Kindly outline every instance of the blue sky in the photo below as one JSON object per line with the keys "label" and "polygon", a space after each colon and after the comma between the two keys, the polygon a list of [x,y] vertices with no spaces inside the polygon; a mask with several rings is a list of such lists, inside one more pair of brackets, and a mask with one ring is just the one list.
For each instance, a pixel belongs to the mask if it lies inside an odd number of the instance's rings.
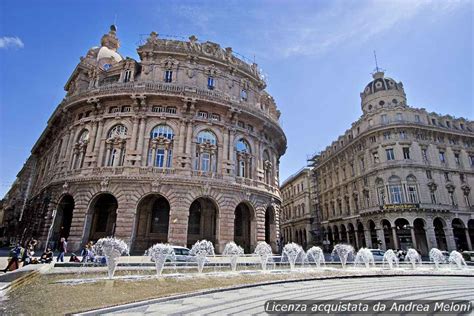
{"label": "blue sky", "polygon": [[194,34],[201,40],[211,40],[255,60],[268,76],[268,90],[274,97],[282,113],[281,121],[288,139],[288,149],[281,161],[281,181],[306,164],[307,156],[322,149],[343,132],[361,115],[359,94],[369,81],[374,67],[373,50],[377,51],[379,66],[385,69],[387,75],[404,83],[409,105],[440,113],[473,119],[474,113],[473,86],[473,1],[414,0],[382,1],[355,0],[335,1],[246,1],[18,1],[2,0],[0,4],[0,198],[7,191],[42,131],[54,109],[64,96],[63,87],[79,60],[90,47],[98,45],[101,37],[115,20],[118,26],[118,35],[121,41],[120,54],[138,59],[136,48],[140,38],[154,30],[160,34],[187,37]]}

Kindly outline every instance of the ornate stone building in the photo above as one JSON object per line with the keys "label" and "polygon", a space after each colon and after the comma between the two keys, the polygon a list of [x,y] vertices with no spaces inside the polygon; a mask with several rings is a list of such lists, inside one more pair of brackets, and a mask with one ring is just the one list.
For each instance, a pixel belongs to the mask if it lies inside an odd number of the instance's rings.
{"label": "ornate stone building", "polygon": [[471,250],[474,239],[474,212],[472,190],[474,183],[474,121],[431,113],[425,110],[408,106],[403,84],[385,76],[379,70],[361,94],[362,116],[341,136],[323,151],[312,158],[313,170],[318,181],[321,224],[324,239],[333,243],[348,242],[357,247],[364,247],[388,249],[415,247],[425,254],[432,247],[449,250],[456,249]]}
{"label": "ornate stone building", "polygon": [[306,248],[314,243],[312,234],[315,215],[312,211],[314,208],[314,203],[313,192],[314,186],[312,183],[312,174],[310,168],[303,168],[283,182],[280,188],[282,199],[280,222],[280,232],[282,236],[283,243],[295,242]]}
{"label": "ornate stone building", "polygon": [[81,60],[65,85],[67,95],[54,112],[45,130],[33,148],[27,172],[16,180],[23,188],[19,194],[10,193],[6,202],[6,214],[13,214],[16,221],[15,234],[22,239],[33,236],[44,243],[57,241],[61,236],[67,237],[73,251],[89,240],[112,235],[127,241],[134,252],[141,252],[156,242],[167,242],[179,245],[191,245],[198,239],[209,239],[219,252],[227,242],[234,240],[248,252],[264,239],[275,247],[279,234],[280,199],[278,174],[279,160],[286,150],[286,137],[278,122],[280,114],[273,99],[265,90],[266,84],[256,64],[248,64],[234,55],[230,47],[224,49],[212,42],[201,43],[192,35],[188,41],[161,39],[154,31],[137,50],[140,62],[118,54],[119,43],[114,25],[110,32],[102,37],[101,46],[91,48]]}

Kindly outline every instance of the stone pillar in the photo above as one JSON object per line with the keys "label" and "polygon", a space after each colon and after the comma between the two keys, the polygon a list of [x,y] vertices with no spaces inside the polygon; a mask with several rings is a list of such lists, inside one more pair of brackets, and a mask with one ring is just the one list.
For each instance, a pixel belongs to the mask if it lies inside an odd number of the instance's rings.
{"label": "stone pillar", "polygon": [[118,209],[116,210],[117,214],[115,226],[115,232],[114,237],[121,239],[128,244],[128,245],[131,250],[131,243],[133,232],[134,223],[136,216],[136,211],[137,207],[136,204],[125,201],[118,201]]}
{"label": "stone pillar", "polygon": [[227,156],[228,158],[228,160],[233,160],[232,157],[233,147],[235,135],[235,131],[233,128],[230,133],[229,143]]}
{"label": "stone pillar", "polygon": [[235,213],[233,208],[224,208],[220,210],[217,233],[218,245],[218,253],[222,253],[227,242],[234,241],[234,227]]}
{"label": "stone pillar", "polygon": [[95,148],[94,146],[97,135],[98,124],[100,124],[96,121],[94,121],[91,133],[90,134],[89,144],[88,145],[90,144],[87,149],[87,153],[93,153]]}
{"label": "stone pillar", "polygon": [[188,123],[187,130],[186,143],[185,148],[185,152],[189,155],[191,154],[192,136],[192,128],[193,126],[192,121],[191,119]]}
{"label": "stone pillar", "polygon": [[185,150],[184,145],[185,147],[185,135],[186,129],[185,131],[186,124],[184,120],[182,118],[180,121],[179,133],[178,137],[177,150],[177,154],[181,155]]}
{"label": "stone pillar", "polygon": [[145,118],[143,117],[140,118],[138,141],[137,146],[137,151],[140,156],[141,154],[141,165],[144,166],[146,165],[146,157],[142,157],[143,153],[145,126]]}
{"label": "stone pillar", "polygon": [[69,131],[67,131],[63,139],[62,148],[60,150],[60,158],[63,159],[66,153],[67,147],[68,149],[68,144],[70,137],[71,132]]}
{"label": "stone pillar", "polygon": [[94,155],[96,160],[95,164],[96,166],[100,166],[102,161],[102,154],[103,154],[100,150],[102,143],[102,136],[104,124],[104,121],[101,117],[98,122],[97,135],[95,139],[94,148]]}
{"label": "stone pillar", "polygon": [[[229,130],[225,129],[223,135],[223,144],[222,155],[224,160],[228,160],[228,150],[229,134]],[[224,169],[223,172],[224,174]]]}
{"label": "stone pillar", "polygon": [[106,151],[105,166],[109,166],[108,165],[110,158],[111,151],[112,149],[110,144],[107,144],[106,147]]}
{"label": "stone pillar", "polygon": [[350,235],[349,230],[346,230],[346,236],[348,244],[351,244],[350,239]]}
{"label": "stone pillar", "polygon": [[136,150],[137,143],[137,139],[138,123],[139,119],[135,117],[131,120],[133,121],[132,130],[131,142],[130,147],[132,151]]}
{"label": "stone pillar", "polygon": [[387,246],[386,245],[384,232],[383,228],[378,228],[376,229],[377,235],[377,239],[381,241],[381,244],[379,244],[376,246],[383,250],[387,250]]}
{"label": "stone pillar", "polygon": [[119,166],[122,154],[122,147],[121,145],[118,149],[118,150],[114,159],[113,165],[114,167]]}
{"label": "stone pillar", "polygon": [[364,230],[364,236],[367,248],[373,248],[371,237],[371,233],[370,230]]}
{"label": "stone pillar", "polygon": [[434,248],[438,248],[439,246],[438,244],[437,246],[436,235],[434,229],[435,228],[431,225],[427,225],[425,232],[426,236],[427,244],[427,248],[429,249]]}
{"label": "stone pillar", "polygon": [[444,227],[445,235],[448,251],[456,250],[456,245],[452,228],[448,227]]}
{"label": "stone pillar", "polygon": [[400,247],[397,234],[396,231],[396,227],[391,227],[392,229],[392,236],[394,243],[394,247],[395,249],[399,249]]}
{"label": "stone pillar", "polygon": [[359,235],[357,231],[355,229],[354,231],[354,235],[356,246],[357,249],[361,248],[359,239]]}
{"label": "stone pillar", "polygon": [[419,248],[418,247],[415,234],[414,227],[410,226],[410,230],[411,236],[413,247],[415,249]]}
{"label": "stone pillar", "polygon": [[[181,202],[172,203],[170,211],[170,218],[168,234],[168,243],[173,244],[171,245],[187,246],[187,232],[188,226],[189,208]],[[180,198],[179,200],[184,201],[184,198]]]}
{"label": "stone pillar", "polygon": [[471,251],[473,250],[471,241],[469,233],[469,229],[467,228],[463,229],[465,230],[465,234],[467,242],[468,249],[467,250]]}

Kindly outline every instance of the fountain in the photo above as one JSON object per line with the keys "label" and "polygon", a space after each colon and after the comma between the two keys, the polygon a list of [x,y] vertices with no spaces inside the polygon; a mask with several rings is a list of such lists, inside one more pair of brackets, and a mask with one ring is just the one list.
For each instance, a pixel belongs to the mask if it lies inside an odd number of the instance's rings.
{"label": "fountain", "polygon": [[436,248],[432,248],[429,253],[430,262],[431,261],[433,261],[435,265],[435,269],[438,269],[440,263],[445,263],[446,261],[446,259],[442,252],[438,249]]}
{"label": "fountain", "polygon": [[364,263],[364,264],[366,268],[370,268],[371,263],[374,268],[375,264],[375,263],[373,255],[371,251],[367,248],[361,248],[357,253],[354,260],[354,265],[356,268],[358,264]]}
{"label": "fountain", "polygon": [[319,268],[321,264],[325,264],[325,261],[324,254],[321,248],[319,247],[313,246],[308,250],[306,255],[308,259],[308,263],[312,262],[311,261],[311,260],[316,264],[317,268]]}
{"label": "fountain", "polygon": [[291,242],[285,245],[282,252],[282,262],[284,262],[288,261],[290,265],[290,270],[294,270],[297,260],[300,260],[303,264],[305,255],[303,248],[299,245],[295,243]]}
{"label": "fountain", "polygon": [[399,261],[397,256],[395,252],[391,249],[390,249],[386,251],[383,257],[383,267],[385,267],[385,263],[387,262],[389,269],[393,269],[393,266],[396,265],[397,269],[399,265]]}
{"label": "fountain", "polygon": [[108,238],[103,238],[99,239],[93,247],[93,251],[96,256],[105,256],[108,270],[108,275],[111,280],[114,275],[118,262],[119,257],[123,254],[128,254],[129,250],[126,243],[120,239],[115,238],[111,237],[106,237]]}
{"label": "fountain", "polygon": [[263,241],[260,242],[259,241],[254,251],[254,255],[255,253],[259,257],[261,265],[263,271],[265,271],[267,267],[267,264],[273,255],[272,250],[270,245]]}
{"label": "fountain", "polygon": [[232,242],[227,243],[224,249],[223,254],[225,256],[229,257],[231,267],[233,272],[235,272],[237,267],[237,262],[238,258],[244,254],[244,252],[243,248],[239,246],[232,241]]}
{"label": "fountain", "polygon": [[455,250],[453,250],[450,254],[448,260],[448,261],[451,267],[451,265],[456,265],[458,269],[462,269],[465,267],[467,267],[467,265],[462,255],[462,254]]}
{"label": "fountain", "polygon": [[214,247],[212,243],[210,241],[204,240],[200,240],[202,241],[197,241],[192,247],[191,251],[190,252],[191,255],[196,256],[196,261],[198,265],[198,273],[202,273],[205,264],[207,260],[207,256],[213,256],[215,255],[214,251]]}
{"label": "fountain", "polygon": [[333,262],[336,254],[339,258],[343,269],[344,269],[349,255],[353,256],[354,252],[354,248],[350,245],[344,244],[338,244],[336,245],[335,245],[333,250],[331,254]]}
{"label": "fountain", "polygon": [[150,256],[155,263],[156,271],[157,275],[161,275],[166,261],[176,261],[176,257],[173,248],[169,244],[157,243],[148,249],[145,253],[146,256]]}
{"label": "fountain", "polygon": [[406,258],[410,263],[411,264],[413,269],[415,269],[417,263],[422,264],[421,257],[417,251],[415,249],[411,248],[407,250]]}

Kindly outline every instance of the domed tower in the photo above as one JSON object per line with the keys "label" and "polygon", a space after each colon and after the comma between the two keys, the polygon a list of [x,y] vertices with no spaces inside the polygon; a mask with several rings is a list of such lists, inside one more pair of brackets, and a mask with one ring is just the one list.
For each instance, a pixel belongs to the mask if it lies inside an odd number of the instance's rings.
{"label": "domed tower", "polygon": [[384,76],[384,72],[378,69],[373,75],[374,80],[367,84],[364,90],[360,95],[361,99],[361,107],[364,114],[379,108],[386,107],[390,107],[400,105],[406,106],[406,97],[402,82],[397,83],[394,79]]}

